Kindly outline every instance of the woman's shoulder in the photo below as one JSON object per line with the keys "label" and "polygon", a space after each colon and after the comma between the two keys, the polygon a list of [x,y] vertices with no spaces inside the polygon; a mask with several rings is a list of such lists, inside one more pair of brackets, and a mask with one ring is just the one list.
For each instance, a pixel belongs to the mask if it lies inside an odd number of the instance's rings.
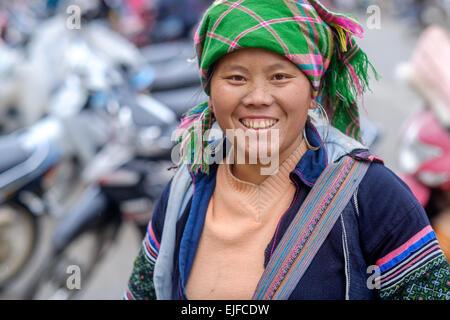
{"label": "woman's shoulder", "polygon": [[392,225],[405,219],[410,220],[414,220],[422,225],[430,223],[423,208],[406,183],[396,174],[390,169],[383,164],[378,162],[372,162],[358,189],[357,198],[360,207],[366,209],[363,213],[369,221],[380,224],[385,223]]}
{"label": "woman's shoulder", "polygon": [[406,184],[391,170],[381,163],[373,162],[370,166],[358,189],[357,197],[353,204],[357,210],[360,229],[361,239],[366,249],[374,259],[376,259],[406,242],[411,238],[422,230],[430,225],[429,221],[424,209]]}
{"label": "woman's shoulder", "polygon": [[373,161],[370,165],[365,176],[362,181],[360,187],[363,196],[367,196],[369,201],[375,197],[379,199],[396,199],[402,202],[409,202],[411,206],[415,205],[418,203],[416,199],[408,186],[399,176],[386,166],[378,161]]}

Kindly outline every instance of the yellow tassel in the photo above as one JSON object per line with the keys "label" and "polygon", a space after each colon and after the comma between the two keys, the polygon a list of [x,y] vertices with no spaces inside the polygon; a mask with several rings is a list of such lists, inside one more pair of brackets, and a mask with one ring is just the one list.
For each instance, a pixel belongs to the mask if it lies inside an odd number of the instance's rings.
{"label": "yellow tassel", "polygon": [[340,27],[337,25],[333,23],[329,24],[337,31],[340,43],[341,43],[341,47],[343,52],[347,52],[347,40],[345,31]]}

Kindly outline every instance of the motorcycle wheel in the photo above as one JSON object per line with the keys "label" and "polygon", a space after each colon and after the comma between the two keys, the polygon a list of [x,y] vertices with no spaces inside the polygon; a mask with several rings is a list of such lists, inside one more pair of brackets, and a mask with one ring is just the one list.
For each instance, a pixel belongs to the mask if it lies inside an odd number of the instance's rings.
{"label": "motorcycle wheel", "polygon": [[111,243],[117,228],[116,226],[108,225],[100,229],[91,229],[81,234],[76,238],[66,247],[64,251],[58,254],[52,253],[44,260],[43,265],[39,268],[35,279],[26,291],[24,298],[28,300],[63,300],[78,299],[80,296],[98,262],[99,262]]}
{"label": "motorcycle wheel", "polygon": [[0,204],[0,290],[10,284],[24,270],[36,247],[39,231],[38,220],[31,212],[20,206],[13,203]]}

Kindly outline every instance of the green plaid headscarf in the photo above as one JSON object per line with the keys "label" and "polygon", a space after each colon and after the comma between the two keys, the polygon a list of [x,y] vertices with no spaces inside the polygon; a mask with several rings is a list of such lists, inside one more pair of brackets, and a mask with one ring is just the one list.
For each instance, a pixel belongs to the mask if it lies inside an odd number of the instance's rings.
{"label": "green plaid headscarf", "polygon": [[[355,42],[353,35],[362,37],[363,29],[355,19],[328,11],[318,0],[216,0],[205,13],[196,32],[194,39],[202,83],[206,92],[209,96],[206,84],[210,69],[221,57],[238,49],[251,47],[266,49],[282,55],[294,63],[309,79],[313,89],[311,97],[323,105],[333,126],[348,135],[359,140],[359,115],[357,101],[368,87],[368,72],[369,68],[378,76],[366,55]],[[181,122],[178,140],[181,144],[181,162],[191,163],[190,170],[195,171],[209,172],[207,156],[203,149],[208,146],[208,142],[202,140],[204,132],[210,128],[215,120],[206,103],[202,103],[187,112]]]}

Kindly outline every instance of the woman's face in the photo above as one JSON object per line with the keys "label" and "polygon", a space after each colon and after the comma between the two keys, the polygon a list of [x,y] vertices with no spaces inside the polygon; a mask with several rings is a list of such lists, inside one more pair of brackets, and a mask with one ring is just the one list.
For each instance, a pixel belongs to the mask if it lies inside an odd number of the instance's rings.
{"label": "woman's face", "polygon": [[[284,161],[300,143],[302,138],[302,131],[306,121],[308,109],[313,107],[311,96],[311,86],[308,79],[297,66],[281,55],[264,49],[254,48],[248,48],[235,51],[223,57],[217,64],[211,80],[210,94],[210,102],[219,125],[226,134],[228,130],[243,131],[246,136],[256,137],[259,145],[262,139],[268,143],[268,155],[273,155],[272,151],[278,151],[279,160]],[[244,146],[238,144],[237,148],[244,148],[246,155],[250,152],[255,152],[258,147],[250,142]],[[273,133],[278,134],[278,142],[275,146],[269,144]]]}

